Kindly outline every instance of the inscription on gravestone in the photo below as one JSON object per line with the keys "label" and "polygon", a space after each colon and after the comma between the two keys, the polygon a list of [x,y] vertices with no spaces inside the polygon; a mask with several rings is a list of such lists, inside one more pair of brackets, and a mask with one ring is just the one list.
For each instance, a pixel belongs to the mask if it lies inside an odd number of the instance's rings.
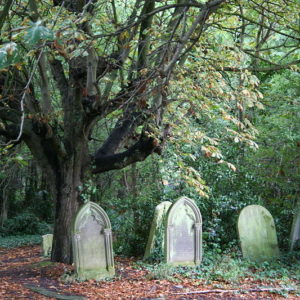
{"label": "inscription on gravestone", "polygon": [[181,197],[173,204],[169,210],[167,217],[166,244],[166,262],[175,265],[196,265],[200,264],[202,257],[202,220],[200,211],[193,200],[186,197]]}
{"label": "inscription on gravestone", "polygon": [[111,225],[108,217],[104,210],[98,205],[92,202],[87,202],[79,211],[75,219],[73,231],[73,248],[75,268],[78,279],[82,280],[95,279],[97,280],[113,276],[114,274],[114,269],[112,245]]}

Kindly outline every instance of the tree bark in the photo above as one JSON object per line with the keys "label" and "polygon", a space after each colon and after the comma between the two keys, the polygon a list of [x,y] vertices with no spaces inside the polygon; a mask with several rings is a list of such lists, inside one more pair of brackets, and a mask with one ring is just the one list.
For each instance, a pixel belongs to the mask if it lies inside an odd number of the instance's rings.
{"label": "tree bark", "polygon": [[54,190],[56,194],[56,207],[54,227],[54,236],[51,260],[64,263],[71,264],[73,260],[72,253],[72,238],[71,234],[73,221],[81,201],[80,196],[80,192],[82,189],[83,179],[82,164],[82,160],[78,160],[74,159],[73,161],[68,161],[62,168],[62,172],[57,172]]}
{"label": "tree bark", "polygon": [[5,220],[6,222],[7,216],[7,197],[6,193],[2,193],[2,195],[0,194],[1,205],[0,222],[0,227],[3,227]]}

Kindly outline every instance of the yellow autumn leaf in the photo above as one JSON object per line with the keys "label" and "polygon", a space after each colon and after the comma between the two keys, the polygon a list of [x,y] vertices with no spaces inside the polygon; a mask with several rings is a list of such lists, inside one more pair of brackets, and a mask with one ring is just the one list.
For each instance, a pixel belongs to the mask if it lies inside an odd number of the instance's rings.
{"label": "yellow autumn leaf", "polygon": [[76,40],[81,41],[86,40],[86,39],[85,35],[79,32],[75,32],[75,39],[78,39]]}
{"label": "yellow autumn leaf", "polygon": [[235,172],[236,171],[236,167],[232,164],[227,162],[227,166],[232,170]]}
{"label": "yellow autumn leaf", "polygon": [[127,31],[125,31],[120,34],[120,39],[123,40],[128,38],[129,36],[129,32]]}
{"label": "yellow autumn leaf", "polygon": [[264,110],[265,109],[264,106],[261,102],[258,102],[255,104],[257,108]]}

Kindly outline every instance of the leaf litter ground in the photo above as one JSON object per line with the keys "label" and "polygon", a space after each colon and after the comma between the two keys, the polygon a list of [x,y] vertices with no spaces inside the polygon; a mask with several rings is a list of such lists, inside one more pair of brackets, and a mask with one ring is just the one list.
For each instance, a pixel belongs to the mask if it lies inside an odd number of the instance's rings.
{"label": "leaf litter ground", "polygon": [[[264,284],[264,282],[249,279],[233,284],[222,282],[213,282],[206,284],[204,280],[185,278],[177,275],[169,280],[161,279],[154,279],[150,271],[141,265],[137,265],[134,259],[130,259],[121,257],[116,257],[116,277],[109,281],[94,281],[78,282],[74,281],[70,275],[73,271],[72,266],[66,265],[59,263],[51,263],[49,260],[42,257],[40,246],[26,246],[12,249],[0,248],[0,299],[71,299],[138,299],[142,300],[159,299],[299,299],[299,296],[291,293],[284,295],[259,290]],[[276,289],[280,283],[273,282],[267,286]],[[300,282],[294,282],[295,286]],[[243,290],[248,292],[242,293]]]}

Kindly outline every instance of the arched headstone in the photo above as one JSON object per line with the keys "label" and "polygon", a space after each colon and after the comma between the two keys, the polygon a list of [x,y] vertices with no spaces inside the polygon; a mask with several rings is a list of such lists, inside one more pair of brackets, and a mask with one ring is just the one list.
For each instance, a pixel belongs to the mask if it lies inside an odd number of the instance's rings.
{"label": "arched headstone", "polygon": [[275,258],[279,256],[279,251],[275,225],[273,218],[269,211],[265,208],[259,205],[251,205],[244,208],[241,212],[238,219],[238,229],[240,241],[243,257],[258,261],[269,260]]}
{"label": "arched headstone", "polygon": [[169,209],[167,217],[166,240],[166,262],[173,265],[199,265],[202,259],[202,219],[200,211],[193,200],[186,197],[180,197]]}
{"label": "arched headstone", "polygon": [[111,225],[108,217],[104,210],[98,205],[92,202],[88,202],[80,209],[76,216],[73,227],[73,250],[74,260],[77,277],[80,280],[96,279],[97,280],[113,276],[115,272],[113,259],[112,238]]}
{"label": "arched headstone", "polygon": [[163,201],[158,205],[156,206],[153,219],[151,226],[148,240],[144,256],[144,260],[150,257],[153,253],[158,242],[160,247],[162,253],[160,254],[164,254],[164,248],[165,228],[164,219],[167,214],[168,210],[172,204],[171,202],[167,201]]}

